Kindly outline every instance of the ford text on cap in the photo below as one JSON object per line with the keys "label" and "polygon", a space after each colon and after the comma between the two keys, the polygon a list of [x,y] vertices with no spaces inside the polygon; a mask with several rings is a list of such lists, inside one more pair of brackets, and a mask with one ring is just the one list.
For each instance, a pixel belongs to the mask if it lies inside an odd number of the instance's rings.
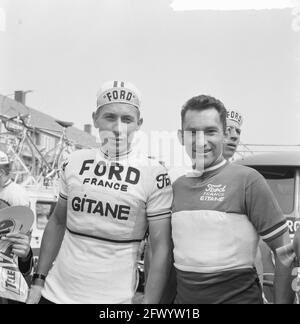
{"label": "ford text on cap", "polygon": [[232,120],[236,122],[241,126],[243,122],[243,120],[242,116],[237,110],[233,110],[229,109],[228,111],[227,109],[227,120]]}
{"label": "ford text on cap", "polygon": [[110,81],[103,84],[97,94],[97,109],[107,104],[114,103],[125,103],[130,104],[134,106],[139,109],[141,104],[140,99],[140,94],[137,88],[132,84],[128,82],[124,81]]}
{"label": "ford text on cap", "polygon": [[5,152],[0,151],[0,165],[5,165],[10,163],[8,156],[4,153]]}

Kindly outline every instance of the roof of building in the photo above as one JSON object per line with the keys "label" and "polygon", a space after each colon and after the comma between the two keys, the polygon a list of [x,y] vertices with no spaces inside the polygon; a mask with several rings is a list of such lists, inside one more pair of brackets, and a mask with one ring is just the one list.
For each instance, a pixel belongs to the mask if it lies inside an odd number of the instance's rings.
{"label": "roof of building", "polygon": [[[55,118],[40,111],[29,107],[22,104],[6,96],[0,95],[0,113],[6,117],[10,117],[20,115],[30,114],[31,118],[30,121],[30,125],[34,128],[39,128],[55,136],[59,137],[63,129],[61,126],[56,123]],[[75,127],[71,127],[67,129],[67,137],[78,146],[83,148],[96,147],[96,137],[89,134]]]}

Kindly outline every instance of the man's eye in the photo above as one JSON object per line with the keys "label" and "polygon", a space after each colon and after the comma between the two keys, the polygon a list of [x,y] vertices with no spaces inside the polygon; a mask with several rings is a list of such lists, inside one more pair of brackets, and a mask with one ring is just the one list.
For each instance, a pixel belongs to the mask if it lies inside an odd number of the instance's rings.
{"label": "man's eye", "polygon": [[212,135],[217,133],[217,131],[215,130],[209,130],[205,132],[207,133],[205,134]]}
{"label": "man's eye", "polygon": [[125,123],[131,123],[132,121],[132,119],[128,118],[126,118],[121,120]]}

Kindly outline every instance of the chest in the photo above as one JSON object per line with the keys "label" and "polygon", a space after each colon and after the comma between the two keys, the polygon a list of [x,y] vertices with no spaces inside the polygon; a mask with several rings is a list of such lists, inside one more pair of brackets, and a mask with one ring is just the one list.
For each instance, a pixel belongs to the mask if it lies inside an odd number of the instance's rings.
{"label": "chest", "polygon": [[204,183],[192,181],[184,183],[174,187],[174,194],[173,211],[192,210],[212,210],[230,212],[240,212],[245,210],[245,188],[239,183],[232,181],[218,180],[205,182]]}
{"label": "chest", "polygon": [[66,173],[66,181],[68,189],[68,193],[71,195],[80,192],[89,195],[106,197],[106,200],[110,198],[133,203],[135,201],[145,201],[145,185],[144,176],[142,170],[138,167],[115,162],[111,163],[106,161],[100,161],[97,163],[93,160],[84,160],[75,167],[69,168]]}

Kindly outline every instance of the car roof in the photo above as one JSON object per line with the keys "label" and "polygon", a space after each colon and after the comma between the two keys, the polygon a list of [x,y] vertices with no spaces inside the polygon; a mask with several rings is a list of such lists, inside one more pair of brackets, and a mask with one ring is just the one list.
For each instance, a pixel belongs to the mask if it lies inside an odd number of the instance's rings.
{"label": "car roof", "polygon": [[289,166],[299,166],[300,168],[300,151],[296,151],[292,152],[285,152],[263,153],[258,153],[254,155],[248,156],[238,160],[234,162],[241,165],[254,166]]}

